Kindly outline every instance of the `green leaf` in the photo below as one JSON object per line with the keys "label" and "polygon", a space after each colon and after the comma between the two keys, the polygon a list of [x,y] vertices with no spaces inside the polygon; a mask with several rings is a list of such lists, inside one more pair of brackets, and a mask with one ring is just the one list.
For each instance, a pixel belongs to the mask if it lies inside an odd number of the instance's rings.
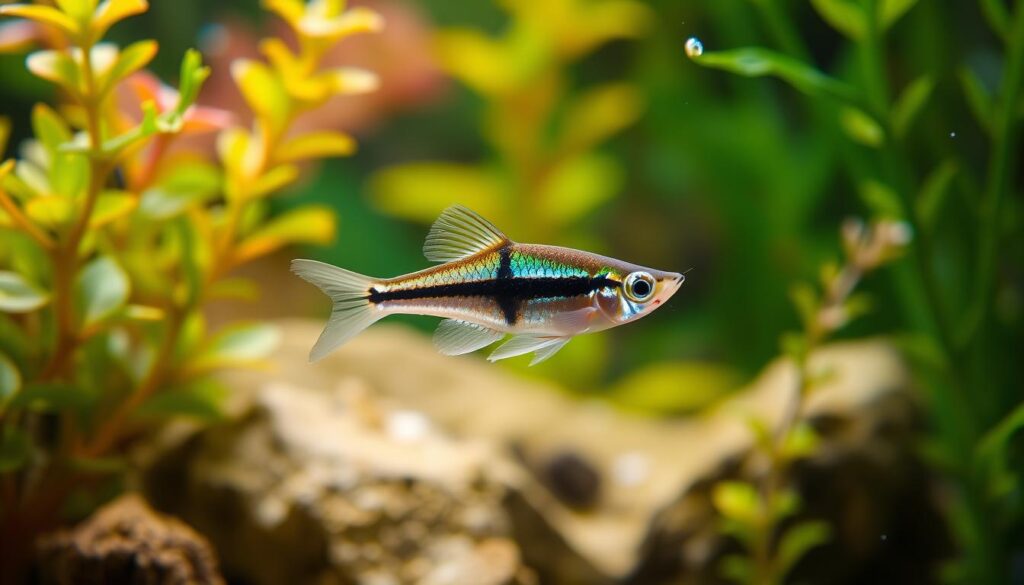
{"label": "green leaf", "polygon": [[783,576],[787,575],[797,562],[805,556],[807,552],[816,547],[827,542],[831,536],[831,529],[827,523],[820,521],[804,521],[789,528],[783,535],[779,544],[777,556],[777,563],[779,575]]}
{"label": "green leaf", "polygon": [[840,112],[840,123],[843,129],[850,138],[856,142],[874,148],[880,147],[884,143],[885,133],[881,126],[870,116],[858,108],[844,107]]}
{"label": "green leaf", "polygon": [[1011,17],[1004,0],[981,0],[980,4],[983,14],[992,30],[1001,38],[1005,40],[1009,38],[1011,29]]}
{"label": "green leaf", "polygon": [[855,88],[846,83],[831,77],[809,65],[779,53],[758,47],[750,47],[718,52],[706,52],[692,60],[703,66],[725,70],[748,77],[776,76],[800,91],[815,97],[827,96],[842,103],[858,104],[860,98]]}
{"label": "green leaf", "polygon": [[616,404],[626,409],[652,414],[675,414],[696,412],[704,409],[722,398],[741,383],[740,374],[722,365],[697,362],[664,362],[651,365],[632,373],[612,387],[609,398]]}
{"label": "green leaf", "polygon": [[0,474],[16,470],[26,464],[30,457],[32,448],[28,435],[21,430],[11,425],[6,425],[0,429]]}
{"label": "green leaf", "polygon": [[762,520],[761,501],[760,494],[752,484],[736,481],[723,481],[713,487],[712,500],[716,509],[726,518],[748,526],[755,526]]}
{"label": "green leaf", "polygon": [[48,195],[32,199],[25,205],[25,213],[33,222],[41,226],[53,229],[69,224],[73,217],[73,203],[70,198],[64,196]]}
{"label": "green leaf", "polygon": [[14,398],[11,402],[11,407],[26,408],[36,410],[49,411],[82,410],[92,405],[95,401],[95,397],[79,388],[66,384],[56,383],[46,383],[44,384],[28,384]]}
{"label": "green leaf", "polygon": [[258,299],[260,295],[260,290],[258,285],[254,281],[244,278],[227,278],[216,281],[210,285],[207,291],[207,298],[214,300],[218,299],[231,300],[254,301]]}
{"label": "green leaf", "polygon": [[623,174],[620,166],[614,158],[594,153],[585,153],[562,162],[552,169],[539,189],[538,213],[549,221],[557,225],[569,224],[613,198],[621,187],[623,182]]}
{"label": "green leaf", "polygon": [[57,4],[61,10],[76,21],[81,24],[87,23],[91,17],[96,4],[96,0],[57,0]]}
{"label": "green leaf", "polygon": [[258,198],[270,195],[280,190],[296,180],[299,174],[299,168],[293,164],[278,164],[254,181],[247,194],[252,198]]}
{"label": "green leaf", "polygon": [[236,249],[236,259],[243,262],[272,252],[286,245],[301,243],[312,244],[328,244],[334,239],[336,230],[336,218],[332,209],[326,206],[316,205],[307,205],[289,211],[275,218],[257,231],[243,240]]}
{"label": "green leaf", "polygon": [[309,159],[346,156],[352,154],[356,148],[356,142],[351,136],[339,132],[329,131],[321,131],[304,134],[288,141],[276,151],[278,160],[282,162],[292,162]]}
{"label": "green leaf", "polygon": [[752,560],[746,557],[738,554],[731,554],[724,557],[720,562],[719,570],[722,577],[735,583],[744,584],[754,583],[754,570]]}
{"label": "green leaf", "polygon": [[200,160],[190,160],[178,159],[168,166],[168,170],[158,178],[157,182],[143,193],[139,203],[139,211],[146,216],[155,219],[167,219],[177,216],[193,205],[201,205],[219,193],[222,185],[222,174],[216,166]]}
{"label": "green leaf", "polygon": [[859,40],[863,38],[867,29],[866,25],[867,21],[863,10],[858,3],[847,0],[811,0],[811,4],[822,18],[837,31],[853,40]]}
{"label": "green leaf", "polygon": [[888,29],[900,19],[905,14],[916,5],[917,0],[881,0],[880,6],[882,31]]}
{"label": "green leaf", "polygon": [[453,195],[457,195],[457,201],[492,219],[499,215],[500,204],[505,194],[500,182],[490,173],[480,167],[450,163],[428,163],[401,164],[376,173],[370,180],[370,191],[379,209],[396,216],[426,223],[434,221],[443,209],[453,203]]}
{"label": "green leaf", "polygon": [[876,219],[890,219],[901,220],[903,216],[903,210],[898,195],[888,186],[873,180],[867,180],[860,187],[859,193],[864,203],[872,212]]}
{"label": "green leaf", "polygon": [[145,67],[157,55],[158,47],[157,42],[152,40],[144,40],[129,45],[120,52],[115,63],[106,74],[101,82],[100,95],[104,94],[112,89],[118,81]]}
{"label": "green leaf", "polygon": [[818,292],[809,283],[795,283],[790,290],[790,297],[800,317],[801,321],[804,325],[805,329],[812,329],[816,324],[821,303]]}
{"label": "green leaf", "polygon": [[992,97],[974,72],[965,67],[959,70],[959,79],[969,107],[980,127],[991,135],[992,130],[994,109]]}
{"label": "green leaf", "polygon": [[575,152],[589,149],[634,123],[640,116],[642,109],[642,98],[632,85],[625,83],[610,83],[590,89],[578,98],[570,105],[562,127],[560,146],[562,152]]}
{"label": "green leaf", "polygon": [[78,283],[78,305],[81,311],[83,327],[88,328],[112,315],[123,307],[129,298],[130,284],[127,274],[111,257],[101,256],[87,264],[80,275]]}
{"label": "green leaf", "polygon": [[61,51],[53,50],[43,50],[30,54],[26,61],[27,68],[37,76],[60,86],[72,94],[81,95],[81,78],[79,65],[69,56]]}
{"label": "green leaf", "polygon": [[179,114],[184,114],[185,110],[194,103],[203,84],[211,73],[211,68],[202,65],[201,53],[194,49],[188,49],[183,58],[180,70],[179,80],[179,103],[176,110]]}
{"label": "green leaf", "polygon": [[149,399],[139,407],[136,415],[142,417],[165,418],[184,417],[197,419],[208,422],[215,422],[225,419],[224,405],[229,394],[229,390],[219,382],[204,378],[182,386],[170,386]]}
{"label": "green leaf", "polygon": [[31,117],[34,135],[52,156],[58,152],[60,146],[72,138],[71,132],[64,120],[48,106],[42,103],[37,103],[33,108]]}
{"label": "green leaf", "polygon": [[925,229],[934,230],[938,216],[949,194],[952,181],[959,169],[957,162],[952,158],[946,160],[927,177],[923,185],[915,207],[919,221]]}
{"label": "green leaf", "polygon": [[0,311],[11,313],[25,313],[37,310],[49,302],[49,294],[39,290],[25,280],[23,276],[17,273],[8,271],[0,271]]}
{"label": "green leaf", "polygon": [[89,223],[90,227],[94,229],[101,227],[132,212],[138,204],[138,199],[131,193],[125,191],[109,190],[98,195],[94,210]]}
{"label": "green leaf", "polygon": [[812,427],[806,423],[801,423],[797,425],[787,434],[781,447],[781,456],[788,461],[805,458],[813,455],[820,444],[820,439],[818,435]]}
{"label": "green leaf", "polygon": [[897,137],[904,138],[921,108],[927,101],[930,96],[935,84],[931,77],[923,75],[907,86],[893,107],[892,118],[893,130]]}
{"label": "green leaf", "polygon": [[280,338],[279,330],[275,327],[263,324],[243,324],[228,326],[216,334],[193,361],[192,369],[202,370],[251,364],[265,359],[277,348]]}
{"label": "green leaf", "polygon": [[21,388],[22,382],[21,374],[14,362],[5,354],[0,351],[0,413],[9,400],[17,394]]}

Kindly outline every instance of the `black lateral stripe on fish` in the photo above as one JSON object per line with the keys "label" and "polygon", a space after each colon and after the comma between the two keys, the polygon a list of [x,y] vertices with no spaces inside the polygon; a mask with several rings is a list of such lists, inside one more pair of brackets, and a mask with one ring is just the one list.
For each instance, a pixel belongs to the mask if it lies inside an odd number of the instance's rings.
{"label": "black lateral stripe on fish", "polygon": [[426,258],[442,264],[414,273],[390,279],[376,279],[312,260],[294,260],[293,271],[325,292],[334,302],[333,312],[309,357],[318,360],[387,314],[415,314],[445,317],[435,334],[435,344],[442,353],[456,355],[480,349],[511,333],[513,337],[489,356],[493,360],[534,352],[534,364],[552,356],[575,335],[608,329],[644,316],[668,300],[685,280],[681,274],[655,270],[586,252],[554,246],[514,243],[485,219],[463,206],[447,208],[432,226],[423,248]]}

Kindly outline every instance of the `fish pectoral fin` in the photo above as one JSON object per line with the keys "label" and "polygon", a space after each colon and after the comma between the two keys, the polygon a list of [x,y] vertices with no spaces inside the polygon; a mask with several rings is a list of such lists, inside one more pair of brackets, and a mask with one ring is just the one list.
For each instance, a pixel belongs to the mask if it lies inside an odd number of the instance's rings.
{"label": "fish pectoral fin", "polygon": [[478,214],[461,205],[454,205],[444,210],[432,226],[424,243],[423,252],[428,260],[436,262],[447,262],[464,258],[489,249],[495,249],[509,242],[508,238],[495,226]]}
{"label": "fish pectoral fin", "polygon": [[575,335],[586,332],[590,329],[592,320],[597,314],[598,308],[591,306],[576,310],[560,313],[551,318],[551,325],[559,331],[567,335]]}
{"label": "fish pectoral fin", "polygon": [[534,365],[552,356],[569,341],[571,337],[544,336],[532,334],[520,334],[513,337],[496,349],[487,359],[492,362],[517,356],[532,352],[537,352],[530,365]]}
{"label": "fish pectoral fin", "polygon": [[478,324],[455,319],[446,319],[441,322],[436,330],[433,338],[434,344],[440,353],[451,356],[469,353],[487,346],[501,339],[505,334]]}

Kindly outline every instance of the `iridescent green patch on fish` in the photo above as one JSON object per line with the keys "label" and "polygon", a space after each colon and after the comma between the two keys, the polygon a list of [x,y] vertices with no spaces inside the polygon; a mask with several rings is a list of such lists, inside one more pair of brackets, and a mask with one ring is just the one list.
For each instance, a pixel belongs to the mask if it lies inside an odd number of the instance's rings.
{"label": "iridescent green patch on fish", "polygon": [[532,364],[551,357],[575,335],[608,329],[647,315],[673,295],[684,280],[681,274],[656,270],[573,249],[513,242],[485,219],[462,206],[447,208],[432,226],[423,248],[427,259],[442,264],[414,273],[390,279],[376,279],[312,260],[293,260],[293,271],[325,292],[334,302],[332,314],[310,354],[311,360],[320,359],[373,323],[390,314],[413,314],[445,317],[435,334],[435,345],[445,355],[459,355],[480,349],[511,333],[513,337],[491,354],[491,361],[534,352]]}

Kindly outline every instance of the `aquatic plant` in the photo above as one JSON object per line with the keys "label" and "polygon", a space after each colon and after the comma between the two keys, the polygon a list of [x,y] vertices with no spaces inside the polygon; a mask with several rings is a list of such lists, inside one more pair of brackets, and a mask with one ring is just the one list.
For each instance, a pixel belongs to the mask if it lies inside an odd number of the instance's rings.
{"label": "aquatic plant", "polygon": [[829,378],[828,364],[811,365],[812,354],[836,332],[864,313],[871,304],[865,295],[855,294],[855,288],[866,274],[898,258],[911,238],[908,226],[899,222],[883,220],[866,227],[860,220],[848,220],[841,229],[844,264],[826,264],[821,273],[821,292],[808,284],[796,285],[791,293],[803,326],[801,331],[788,333],[783,339],[783,350],[791,360],[796,373],[791,395],[779,421],[773,425],[761,420],[751,420],[751,426],[757,439],[754,456],[764,459],[766,471],[756,482],[724,481],[713,487],[713,502],[721,517],[722,533],[739,540],[748,555],[730,554],[723,559],[721,568],[724,576],[736,582],[760,585],[776,585],[786,582],[786,577],[806,553],[829,538],[831,528],[825,521],[796,518],[801,511],[800,494],[786,483],[794,463],[815,453],[819,438],[813,428],[801,419],[807,398],[821,382]]}
{"label": "aquatic plant", "polygon": [[[994,91],[981,81],[975,65],[961,64],[952,79],[935,70],[911,74],[896,68],[888,61],[886,32],[916,8],[914,0],[816,0],[811,3],[821,18],[849,41],[850,65],[828,74],[813,65],[805,43],[796,32],[792,16],[777,3],[753,1],[779,50],[757,47],[689,53],[695,63],[749,77],[773,76],[806,94],[805,108],[820,118],[832,117],[850,142],[844,159],[856,180],[862,203],[875,217],[908,222],[914,234],[908,261],[894,265],[894,286],[904,320],[900,338],[925,393],[934,428],[929,454],[956,486],[950,521],[962,549],[957,561],[947,568],[946,578],[961,583],[1000,583],[1008,581],[1011,567],[1009,544],[1022,527],[1019,474],[1010,472],[1010,446],[1024,423],[1024,408],[1017,390],[1020,368],[1013,365],[1020,337],[1019,314],[1000,301],[1020,293],[1012,280],[1020,261],[1020,248],[1006,244],[1022,239],[1019,206],[1009,195],[1015,190],[1012,160],[1019,158],[1020,99],[1024,77],[1024,4],[983,1],[976,4],[1001,48],[1001,73],[995,76]],[[952,146],[924,150],[917,146],[937,139],[935,135],[915,136],[921,114],[934,107],[949,111],[947,94],[961,90],[959,107],[970,109],[988,156],[982,160]],[[943,137],[957,138],[957,128],[945,129]],[[958,81],[960,87],[941,87]]]}
{"label": "aquatic plant", "polygon": [[[39,103],[31,113],[35,138],[21,145],[19,159],[0,164],[0,503],[0,565],[9,579],[39,531],[56,523],[64,513],[82,514],[118,484],[127,447],[169,418],[218,419],[226,391],[212,375],[223,368],[258,365],[276,343],[276,330],[262,324],[236,323],[208,332],[203,305],[216,299],[250,299],[259,293],[251,281],[231,276],[233,268],[292,243],[324,243],[333,239],[335,216],[320,206],[299,207],[276,217],[268,216],[268,199],[296,180],[301,162],[353,153],[355,140],[337,131],[290,132],[294,120],[335,95],[370,91],[377,85],[373,73],[353,68],[323,69],[319,62],[326,50],[350,35],[377,30],[383,23],[367,8],[346,9],[343,0],[265,0],[266,8],[288,22],[298,42],[294,47],[275,37],[260,44],[267,61],[237,60],[230,71],[255,118],[250,128],[236,125],[231,114],[195,104],[209,71],[195,50],[183,58],[177,88],[166,87],[144,69],[158,52],[157,42],[146,39],[121,48],[102,40],[110,27],[149,8],[144,0],[62,0],[53,5],[12,4],[0,7],[0,14],[30,20],[43,47],[25,60],[29,71],[59,88],[57,108]],[[185,135],[216,133],[216,156],[181,142]]]}

